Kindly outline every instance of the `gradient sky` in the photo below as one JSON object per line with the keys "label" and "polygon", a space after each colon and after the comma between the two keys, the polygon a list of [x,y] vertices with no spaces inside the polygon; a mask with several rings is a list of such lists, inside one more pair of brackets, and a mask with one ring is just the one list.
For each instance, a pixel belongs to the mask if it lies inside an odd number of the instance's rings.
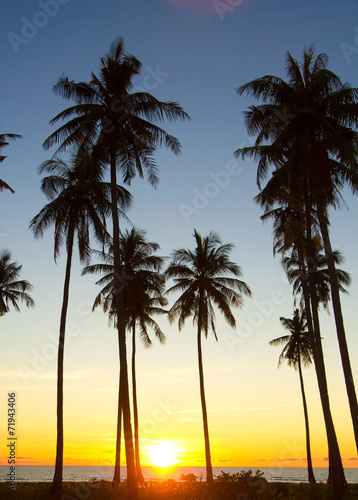
{"label": "gradient sky", "polygon": [[[65,261],[65,253],[54,265],[52,231],[37,242],[28,228],[31,219],[47,201],[41,192],[37,167],[54,153],[42,150],[42,143],[53,130],[48,121],[69,104],[50,91],[63,72],[76,81],[88,80],[117,35],[124,37],[127,50],[143,62],[142,74],[135,81],[136,88],[148,90],[161,100],[177,100],[193,118],[189,123],[170,124],[165,128],[181,140],[182,154],[176,157],[164,150],[157,154],[161,182],[156,190],[143,180],[135,180],[131,188],[135,202],[128,215],[135,225],[146,230],[148,239],[160,243],[162,255],[169,255],[174,248],[192,246],[194,227],[204,236],[211,230],[219,232],[223,241],[236,244],[231,257],[242,267],[243,278],[252,289],[253,299],[245,299],[244,309],[234,312],[239,327],[233,331],[217,316],[219,343],[211,336],[204,344],[205,378],[213,465],[262,466],[305,465],[304,426],[298,374],[288,367],[276,368],[280,350],[267,345],[270,340],[283,334],[278,317],[292,315],[293,306],[292,293],[277,259],[272,256],[271,226],[260,223],[260,210],[252,201],[257,192],[255,163],[234,161],[233,151],[254,141],[246,135],[242,113],[253,100],[237,96],[235,89],[250,80],[268,74],[284,76],[286,50],[300,60],[304,47],[314,43],[317,53],[326,52],[330,58],[329,68],[354,86],[358,85],[358,6],[356,0],[333,1],[241,0],[204,1],[174,0],[151,1],[93,0],[20,1],[0,5],[1,32],[0,133],[18,133],[24,136],[5,149],[8,158],[1,164],[1,177],[16,191],[0,193],[0,247],[10,249],[14,260],[23,265],[21,277],[32,282],[36,309],[11,312],[1,319],[0,382],[0,413],[6,416],[7,392],[17,392],[18,463],[29,464],[54,464],[55,451],[56,353]],[[65,357],[65,465],[111,465],[114,458],[118,373],[118,353],[116,335],[101,312],[89,313],[97,288],[92,277],[81,277],[81,266],[75,257],[73,266]],[[198,380],[195,330],[189,320],[182,332],[161,318],[160,322],[167,337],[166,347],[154,341],[152,349],[138,348],[138,388],[142,461],[149,464],[148,448],[166,440],[178,446],[181,465],[204,465],[204,448]],[[353,371],[357,384],[358,342],[355,332],[358,294],[357,231],[358,199],[346,194],[347,207],[332,215],[332,242],[346,257],[344,268],[353,276],[349,295],[342,300]],[[322,314],[322,331],[332,409],[344,464],[351,468],[358,464],[332,315]],[[314,466],[327,466],[325,432],[313,367],[304,371],[310,415]],[[6,465],[6,441],[0,441],[0,460]]]}

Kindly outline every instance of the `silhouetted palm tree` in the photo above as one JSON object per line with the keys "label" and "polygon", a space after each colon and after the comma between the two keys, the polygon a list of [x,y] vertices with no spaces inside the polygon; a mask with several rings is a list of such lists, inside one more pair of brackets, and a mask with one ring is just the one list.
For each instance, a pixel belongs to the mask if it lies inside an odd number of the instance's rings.
{"label": "silhouetted palm tree", "polygon": [[[103,166],[84,151],[80,150],[71,156],[68,163],[59,158],[46,161],[40,166],[39,173],[46,173],[50,174],[42,180],[41,189],[51,201],[32,219],[30,226],[33,230],[36,238],[42,237],[46,229],[54,225],[54,256],[55,262],[64,244],[66,248],[67,257],[60,325],[58,356],[57,391],[57,441],[55,471],[51,489],[54,493],[62,490],[63,458],[63,371],[66,322],[69,294],[70,277],[74,243],[77,235],[80,262],[88,261],[90,256],[90,230],[100,242],[105,241],[108,235],[105,227],[105,219],[111,211],[110,194],[111,184],[102,181],[103,171]],[[126,208],[130,202],[130,196],[128,192],[117,185],[116,190],[116,196],[121,209]]]}
{"label": "silhouetted palm tree", "polygon": [[312,362],[312,351],[309,334],[307,330],[307,324],[304,311],[302,313],[297,309],[295,309],[293,319],[280,317],[280,321],[283,327],[288,330],[289,334],[275,339],[268,343],[274,346],[281,345],[285,345],[280,355],[278,367],[286,360],[288,364],[298,370],[299,374],[301,391],[303,403],[306,434],[306,445],[308,473],[308,479],[310,483],[316,483],[313,471],[310,443],[310,437],[308,412],[303,379],[302,366],[309,366]]}
{"label": "silhouetted palm tree", "polygon": [[27,280],[18,280],[22,267],[15,262],[11,262],[11,253],[7,250],[2,250],[0,253],[0,316],[2,316],[8,312],[11,304],[16,311],[20,311],[18,301],[24,302],[27,307],[34,307],[35,304],[28,292],[32,290],[32,286]]}
{"label": "silhouetted palm tree", "polygon": [[[3,148],[9,144],[7,139],[15,139],[20,138],[23,136],[16,134],[0,134],[0,153]],[[2,191],[5,189],[9,190],[13,193],[15,192],[14,191],[6,182],[1,179],[0,180],[0,191]],[[7,157],[0,154],[0,164]]]}
{"label": "silhouetted palm tree", "polygon": [[[327,266],[327,261],[326,256],[322,253],[320,248],[316,246],[314,252],[313,264],[314,264],[313,276],[317,292],[318,304],[322,304],[324,309],[328,311],[328,307],[331,297],[329,283],[329,272]],[[281,261],[287,275],[289,281],[292,285],[294,295],[301,296],[300,306],[304,308],[304,302],[302,282],[302,274],[299,263],[297,249],[293,249],[290,255],[286,256],[283,256]],[[343,293],[347,294],[348,292],[345,287],[350,285],[351,281],[350,274],[341,269],[336,269],[339,289]],[[342,254],[337,250],[333,252],[333,257],[336,265],[340,265],[344,260]]]}
{"label": "silhouetted palm tree", "polygon": [[117,168],[121,172],[124,182],[128,184],[137,173],[142,177],[147,172],[149,182],[154,185],[158,182],[157,168],[152,155],[159,146],[165,145],[175,153],[179,153],[180,147],[178,140],[153,123],[152,120],[161,122],[165,119],[174,120],[190,118],[176,102],[162,102],[145,92],[131,93],[134,77],[140,73],[141,63],[133,56],[125,53],[123,40],[119,37],[112,45],[108,54],[101,60],[99,76],[93,73],[89,83],[72,81],[63,76],[54,87],[54,91],[65,98],[74,100],[76,104],[57,115],[50,123],[56,123],[60,120],[70,120],[50,136],[44,143],[45,149],[60,141],[60,149],[64,149],[69,145],[86,141],[93,144],[96,154],[107,160],[110,166],[112,193],[112,210],[115,278],[116,284],[115,288],[118,320],[118,331],[120,346],[120,362],[122,378],[121,404],[123,408],[123,419],[126,449],[128,496],[135,499],[138,495],[134,459],[133,439],[130,414],[126,344],[122,287],[123,278],[121,269],[118,243],[120,232],[114,187],[117,183]]}
{"label": "silhouetted palm tree", "polygon": [[258,170],[258,183],[266,177],[270,164],[275,164],[278,169],[290,169],[291,186],[305,187],[303,193],[307,212],[315,207],[323,241],[329,272],[332,301],[340,350],[356,443],[358,450],[358,407],[345,333],[340,301],[338,281],[329,234],[328,206],[339,206],[342,185],[348,184],[355,193],[358,187],[358,134],[357,130],[358,112],[358,90],[343,83],[337,75],[327,69],[328,58],[326,54],[314,55],[314,48],[310,47],[304,51],[302,64],[295,60],[289,52],[287,56],[287,66],[288,82],[274,76],[268,75],[245,84],[238,89],[239,94],[246,92],[263,101],[261,106],[251,106],[246,115],[246,123],[250,133],[257,135],[255,146],[236,150],[237,155],[254,155],[259,159]]}
{"label": "silhouetted palm tree", "polygon": [[326,373],[322,345],[318,312],[319,306],[319,291],[316,285],[315,260],[315,248],[321,248],[321,239],[317,230],[318,224],[313,211],[308,214],[297,195],[297,184],[287,189],[285,183],[276,186],[276,182],[282,171],[274,175],[267,185],[255,199],[266,210],[262,217],[264,221],[272,217],[274,225],[274,253],[279,252],[285,256],[288,251],[296,257],[301,278],[302,292],[307,320],[307,324],[315,366],[326,430],[329,452],[329,478],[332,482],[338,498],[345,483],[344,472],[330,406]]}
{"label": "silhouetted palm tree", "polygon": [[167,278],[173,278],[175,284],[166,292],[183,292],[169,311],[169,319],[171,323],[178,317],[179,331],[183,326],[186,319],[192,316],[194,321],[197,325],[197,338],[200,391],[203,420],[207,478],[207,482],[211,482],[213,479],[206,402],[205,398],[203,365],[202,356],[202,334],[206,337],[211,329],[216,337],[214,305],[218,308],[230,326],[235,327],[236,322],[231,310],[231,306],[242,306],[242,294],[250,296],[251,292],[247,284],[236,278],[241,276],[241,271],[239,266],[229,260],[229,254],[234,246],[230,244],[222,244],[218,235],[212,232],[204,238],[194,230],[194,236],[196,244],[195,250],[185,249],[175,250],[172,255],[171,262],[165,273]]}
{"label": "silhouetted palm tree", "polygon": [[[138,325],[141,339],[145,347],[150,347],[152,343],[148,330],[149,326],[161,343],[165,343],[165,336],[157,323],[152,316],[158,314],[163,314],[167,312],[163,308],[167,303],[167,299],[163,296],[164,292],[165,278],[159,273],[163,263],[163,258],[153,254],[159,249],[159,245],[153,242],[148,242],[145,237],[145,232],[134,227],[129,231],[125,231],[120,237],[119,245],[125,279],[123,287],[126,329],[132,333],[132,382],[133,404],[135,455],[136,469],[138,481],[143,484],[144,480],[140,464],[139,441],[139,430],[136,375],[136,325]],[[103,264],[96,264],[88,266],[83,270],[83,274],[90,274],[99,273],[104,276],[96,283],[104,286],[95,299],[94,308],[102,304],[104,311],[109,313],[110,321],[116,323],[115,293],[113,255],[113,249],[109,248],[109,253],[95,252],[104,262]],[[115,477],[120,481],[120,456],[121,434],[119,426],[117,434]],[[119,404],[118,413],[118,420],[121,420],[121,409]]]}

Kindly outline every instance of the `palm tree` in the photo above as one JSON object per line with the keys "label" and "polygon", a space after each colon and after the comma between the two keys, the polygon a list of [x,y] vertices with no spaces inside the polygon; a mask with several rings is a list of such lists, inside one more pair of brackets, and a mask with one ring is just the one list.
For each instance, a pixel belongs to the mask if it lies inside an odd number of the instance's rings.
{"label": "palm tree", "polygon": [[[146,241],[146,232],[133,227],[130,231],[126,231],[121,235],[119,244],[125,279],[123,286],[125,309],[125,319],[127,331],[132,332],[132,384],[134,431],[135,457],[137,480],[143,484],[144,480],[140,464],[139,441],[139,429],[136,376],[136,326],[139,325],[140,337],[145,347],[149,348],[152,344],[147,327],[152,329],[161,343],[165,343],[165,336],[156,321],[151,317],[155,314],[163,314],[167,312],[162,308],[167,304],[167,299],[163,296],[164,292],[165,278],[159,273],[163,263],[163,258],[153,254],[160,248],[157,243]],[[83,274],[92,274],[99,273],[104,276],[96,283],[104,286],[95,299],[93,309],[102,304],[104,311],[109,313],[111,322],[116,324],[115,287],[114,280],[113,247],[110,248],[108,253],[96,252],[105,263],[88,266],[83,270]],[[114,479],[114,483],[120,482],[120,454],[121,434],[120,426],[117,434],[116,457]],[[118,411],[118,422],[121,422],[121,408],[119,404]]]}
{"label": "palm tree", "polygon": [[[3,148],[9,144],[7,139],[15,139],[20,138],[23,136],[16,134],[0,134],[0,153]],[[14,191],[6,182],[1,179],[0,180],[0,191],[2,191],[5,189],[9,190],[13,193],[15,192]],[[0,154],[0,164],[7,157]]]}
{"label": "palm tree", "polygon": [[358,133],[356,129],[358,117],[358,90],[343,83],[337,75],[327,69],[328,59],[326,54],[314,55],[314,50],[312,46],[304,51],[302,64],[295,60],[289,52],[287,56],[287,71],[289,82],[269,74],[241,86],[237,91],[241,94],[246,92],[263,101],[262,105],[250,107],[246,114],[246,123],[250,133],[257,135],[255,146],[237,150],[236,155],[254,155],[259,159],[257,176],[259,184],[266,176],[271,163],[278,169],[290,169],[291,182],[294,178],[305,189],[302,193],[307,212],[314,208],[316,211],[328,266],[333,308],[344,374],[357,448],[358,450],[358,406],[350,362],[342,314],[337,274],[329,234],[328,207],[339,207],[342,186],[348,184],[355,193],[358,187]]}
{"label": "palm tree", "polygon": [[[329,272],[327,266],[327,260],[325,254],[322,253],[320,246],[316,246],[314,250],[314,255],[311,264],[313,268],[313,275],[315,284],[317,291],[318,304],[322,304],[324,309],[328,311],[328,305],[331,299],[329,283]],[[299,263],[297,249],[293,249],[289,256],[283,256],[281,261],[282,265],[286,272],[289,281],[292,285],[294,295],[301,295],[301,307],[304,307],[304,302],[302,282],[303,278]],[[350,285],[351,281],[350,274],[341,269],[336,269],[339,289],[341,293],[348,293],[345,287]],[[333,254],[335,265],[341,264],[344,260],[342,254],[336,250]]]}
{"label": "palm tree", "polygon": [[294,314],[292,319],[283,317],[279,317],[282,325],[289,333],[289,335],[282,336],[269,342],[269,344],[274,346],[281,345],[285,345],[280,355],[278,366],[280,367],[282,363],[286,360],[288,364],[298,370],[299,374],[301,391],[303,403],[305,423],[306,435],[307,464],[308,468],[308,479],[310,483],[316,483],[313,471],[310,444],[310,437],[308,413],[302,371],[302,366],[309,366],[312,362],[312,351],[309,333],[306,329],[307,325],[306,319],[304,311],[300,313],[299,309],[295,309]]}
{"label": "palm tree", "polygon": [[186,319],[192,316],[194,321],[197,325],[197,341],[200,391],[203,421],[207,478],[207,482],[213,481],[207,413],[204,385],[204,378],[202,354],[202,335],[207,336],[210,328],[216,337],[214,305],[218,308],[230,326],[235,328],[236,322],[231,310],[231,306],[242,306],[242,294],[250,296],[251,292],[247,284],[236,278],[241,276],[241,271],[239,266],[229,260],[229,254],[234,246],[230,244],[222,244],[219,236],[212,232],[204,238],[194,229],[194,236],[196,244],[195,250],[185,249],[178,249],[173,252],[171,261],[165,273],[167,278],[173,278],[175,284],[166,292],[183,292],[169,311],[169,319],[171,323],[178,317],[179,331],[183,326]]}
{"label": "palm tree", "polygon": [[109,52],[100,62],[99,77],[92,72],[90,82],[74,82],[65,77],[60,78],[54,89],[55,93],[75,101],[75,105],[59,113],[50,123],[54,124],[61,120],[69,120],[50,136],[43,145],[47,149],[56,143],[60,143],[59,151],[70,145],[86,141],[94,146],[95,153],[108,161],[110,168],[113,230],[115,279],[116,284],[115,288],[118,320],[118,333],[120,345],[120,361],[122,381],[121,404],[123,408],[123,415],[126,449],[128,496],[136,499],[138,495],[135,471],[132,428],[131,429],[125,330],[122,285],[123,280],[120,253],[118,244],[120,232],[115,191],[117,180],[117,169],[119,169],[125,183],[130,183],[137,172],[141,178],[147,172],[149,182],[154,186],[158,181],[157,168],[152,155],[158,147],[164,145],[177,154],[180,150],[180,144],[178,140],[153,123],[152,120],[161,122],[165,119],[174,120],[184,120],[190,118],[176,102],[161,102],[147,92],[131,93],[134,77],[140,73],[141,65],[139,60],[125,52],[123,39],[119,38],[113,42]]}
{"label": "palm tree", "polygon": [[[111,187],[108,183],[102,181],[103,166],[83,150],[79,150],[71,155],[68,163],[59,158],[45,161],[39,168],[39,174],[46,173],[50,174],[42,180],[41,189],[51,201],[32,219],[30,226],[33,230],[36,238],[42,237],[46,229],[54,224],[54,257],[56,261],[64,244],[66,246],[67,258],[60,323],[58,358],[57,385],[57,440],[55,471],[51,490],[56,493],[62,490],[63,456],[63,378],[64,350],[67,312],[69,299],[69,287],[74,243],[77,238],[80,262],[88,261],[90,254],[90,230],[92,229],[96,238],[103,243],[107,237],[105,218],[110,213],[111,207],[109,195]],[[128,192],[117,185],[116,192],[116,197],[121,208],[126,208],[130,202],[130,196]]]}
{"label": "palm tree", "polygon": [[[286,265],[286,252],[291,250],[292,263],[296,260],[298,265],[308,329],[315,366],[326,430],[329,453],[329,479],[333,484],[334,492],[340,497],[342,488],[344,488],[346,483],[338,443],[331,412],[321,337],[318,311],[321,292],[316,282],[317,278],[315,259],[315,248],[321,248],[321,241],[318,231],[318,224],[314,213],[308,213],[302,205],[297,188],[297,183],[293,183],[292,189],[287,189],[285,183],[276,186],[276,181],[283,177],[284,169],[273,173],[275,174],[265,187],[255,199],[266,210],[261,220],[274,219],[274,253],[279,252],[283,254],[283,261]],[[292,279],[290,267],[284,266],[290,280]]]}
{"label": "palm tree", "polygon": [[34,307],[35,304],[28,292],[32,290],[32,286],[27,280],[18,280],[22,267],[15,262],[11,262],[11,253],[7,250],[2,250],[0,253],[0,317],[10,311],[10,305],[12,305],[16,311],[20,311],[18,303],[20,301],[25,303],[27,307]]}
{"label": "palm tree", "polygon": [[167,303],[167,299],[162,295],[164,292],[164,280],[161,280],[160,287],[156,290],[157,295],[153,297],[148,296],[148,292],[143,290],[141,299],[135,304],[133,309],[130,314],[131,318],[129,325],[132,329],[132,381],[133,403],[134,434],[135,454],[137,477],[139,482],[144,483],[140,462],[139,441],[139,423],[137,397],[136,368],[136,324],[140,329],[140,337],[144,346],[148,349],[152,344],[148,331],[148,327],[152,328],[160,343],[165,343],[165,336],[158,324],[152,317],[155,314],[164,314],[167,312],[163,308]]}

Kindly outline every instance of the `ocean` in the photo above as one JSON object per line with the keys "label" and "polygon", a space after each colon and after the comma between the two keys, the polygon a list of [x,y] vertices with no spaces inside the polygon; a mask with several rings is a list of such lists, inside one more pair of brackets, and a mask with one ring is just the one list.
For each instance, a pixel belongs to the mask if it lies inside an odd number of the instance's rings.
{"label": "ocean", "polygon": [[[307,469],[298,467],[294,468],[288,467],[263,467],[259,468],[255,467],[213,467],[213,472],[214,476],[220,475],[221,471],[231,474],[252,469],[253,475],[258,469],[264,473],[263,477],[270,482],[290,482],[294,483],[307,482]],[[94,479],[100,480],[111,481],[113,476],[113,466],[64,466],[63,477],[64,481],[75,482],[81,482],[90,481]],[[172,479],[179,481],[182,474],[194,474],[198,480],[205,480],[205,467],[172,467],[164,468],[143,466],[142,469],[145,480],[162,480]],[[16,482],[48,482],[52,481],[54,470],[54,466],[26,466],[20,465],[16,467]],[[345,473],[346,479],[349,484],[358,483],[358,468],[346,468]],[[326,482],[328,473],[328,468],[314,468],[315,477],[318,482]],[[8,481],[9,466],[0,466],[0,482]],[[122,478],[125,478],[126,472],[125,465],[121,469]]]}

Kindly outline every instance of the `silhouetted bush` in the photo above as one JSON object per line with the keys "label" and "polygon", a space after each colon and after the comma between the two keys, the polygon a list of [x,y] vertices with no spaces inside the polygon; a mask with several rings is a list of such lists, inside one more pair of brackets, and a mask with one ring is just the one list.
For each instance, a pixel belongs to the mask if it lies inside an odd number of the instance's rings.
{"label": "silhouetted bush", "polygon": [[189,482],[196,482],[197,478],[197,476],[195,474],[191,473],[187,474],[181,474],[180,480],[182,481]]}

